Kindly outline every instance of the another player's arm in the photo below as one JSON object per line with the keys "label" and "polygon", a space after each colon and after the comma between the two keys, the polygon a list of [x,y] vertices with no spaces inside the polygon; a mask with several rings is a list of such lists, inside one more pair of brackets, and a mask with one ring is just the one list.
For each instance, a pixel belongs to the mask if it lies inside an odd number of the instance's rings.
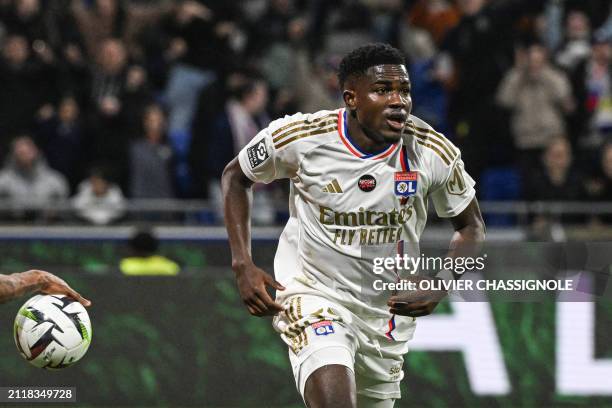
{"label": "another player's arm", "polygon": [[[473,198],[466,208],[459,214],[450,218],[452,224],[455,230],[451,240],[448,257],[472,257],[478,254],[485,238],[485,226],[479,206],[476,198]],[[442,290],[417,291],[405,292],[391,297],[388,303],[390,307],[390,312],[395,314],[416,317],[424,316],[432,313],[439,302],[446,296],[447,292]],[[413,276],[411,280],[429,279],[425,277]],[[455,280],[461,276],[451,271]]]}
{"label": "another player's arm", "polygon": [[39,292],[50,294],[62,294],[73,298],[85,306],[90,306],[91,302],[83,297],[69,286],[66,282],[54,275],[48,272],[39,270],[32,270],[19,273],[14,273],[10,275],[0,275],[0,303],[4,303],[16,298],[30,293]]}
{"label": "another player's arm", "polygon": [[278,290],[284,290],[284,287],[271,276],[253,263],[251,251],[251,241],[250,218],[252,187],[253,183],[244,173],[240,166],[237,156],[225,167],[222,178],[222,190],[224,201],[224,208],[225,222],[232,255],[232,268],[235,272],[239,292],[242,299],[251,314],[256,316],[273,315],[284,310],[282,306],[274,301],[267,291],[266,286],[272,287]]}

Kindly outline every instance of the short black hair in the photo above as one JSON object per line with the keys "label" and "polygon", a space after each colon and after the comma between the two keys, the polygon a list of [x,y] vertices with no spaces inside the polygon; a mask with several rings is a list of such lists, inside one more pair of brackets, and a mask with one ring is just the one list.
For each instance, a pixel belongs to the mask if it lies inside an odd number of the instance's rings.
{"label": "short black hair", "polygon": [[386,64],[401,65],[405,64],[406,59],[401,51],[385,43],[371,43],[355,49],[349,53],[341,60],[338,72],[338,78],[341,89],[345,83],[349,76],[356,75],[364,75],[366,70],[373,66]]}

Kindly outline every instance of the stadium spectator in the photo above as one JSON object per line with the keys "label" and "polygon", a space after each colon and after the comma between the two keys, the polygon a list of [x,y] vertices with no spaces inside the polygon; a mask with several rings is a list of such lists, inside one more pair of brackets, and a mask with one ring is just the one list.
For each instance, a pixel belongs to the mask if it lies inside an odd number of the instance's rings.
{"label": "stadium spectator", "polygon": [[[585,187],[588,201],[612,202],[612,144],[609,142],[602,147],[600,154],[600,158],[598,162],[598,167],[587,181]],[[612,216],[609,214],[599,214],[590,216],[590,222],[591,226],[612,225]]]}
{"label": "stadium spectator", "polygon": [[[207,169],[207,173],[210,177],[209,194],[218,213],[222,214],[222,201],[220,181],[224,167],[269,121],[265,108],[268,100],[268,88],[266,82],[256,78],[251,78],[237,89],[235,96],[226,103],[225,110],[212,121],[208,136],[208,146],[204,154]],[[273,221],[273,211],[268,189],[264,188],[256,195],[257,205],[254,209],[253,215],[255,223],[268,224]]]}
{"label": "stadium spectator", "polygon": [[83,39],[88,55],[93,58],[97,55],[100,44],[110,38],[122,38],[125,30],[125,9],[120,1],[112,0],[95,0],[89,8],[86,2],[79,0],[71,0],[71,7],[72,12]]}
{"label": "stadium spectator", "polygon": [[207,139],[206,146],[201,146],[200,154],[205,158],[206,170],[212,179],[218,181],[227,162],[244,146],[250,141],[269,120],[265,110],[268,99],[268,90],[267,83],[261,79],[247,78],[234,91],[234,95],[226,102],[224,110],[217,115],[211,122],[206,135]]}
{"label": "stadium spectator", "polygon": [[127,53],[123,42],[117,39],[108,39],[101,43],[96,65],[93,69],[89,86],[91,104],[87,121],[87,132],[91,141],[87,146],[89,150],[87,156],[90,163],[98,161],[113,163],[114,174],[111,178],[117,181],[124,191],[128,185],[128,160],[129,140],[128,136],[132,119],[128,116],[138,111],[138,107],[128,103],[143,100],[139,93],[144,85],[144,77],[136,78],[135,94],[137,98],[132,99],[127,97],[130,74],[135,68],[129,69],[128,64]]}
{"label": "stadium spectator", "polygon": [[579,64],[571,73],[571,81],[574,94],[577,100],[577,108],[571,119],[572,130],[579,139],[579,146],[596,151],[600,145],[612,136],[612,37],[607,37],[598,33],[593,37],[591,56]]}
{"label": "stadium spectator", "polygon": [[130,134],[134,134],[138,132],[142,129],[142,123],[141,119],[146,107],[153,102],[154,98],[148,79],[148,75],[145,69],[139,65],[132,65],[127,70],[125,82],[125,87],[122,99],[123,108],[121,113],[126,122],[126,133]]}
{"label": "stadium spectator", "polygon": [[83,38],[88,54],[92,57],[96,55],[99,44],[110,38],[119,38],[123,40],[131,55],[135,57],[142,57],[142,51],[137,39],[138,35],[144,27],[158,22],[162,17],[176,9],[174,2],[166,1],[147,3],[125,2],[118,0],[94,0],[89,7],[86,1],[80,0],[71,0],[71,10]]}
{"label": "stadium spectator", "polygon": [[91,81],[90,72],[90,63],[79,40],[75,38],[69,38],[67,42],[62,44],[61,55],[62,58],[60,70],[60,88],[63,94],[73,94],[81,107],[88,108],[91,100],[89,85]]}
{"label": "stadium spectator", "polygon": [[525,174],[529,174],[541,153],[554,137],[566,133],[565,119],[564,115],[572,111],[574,105],[571,94],[570,83],[565,75],[551,66],[548,62],[545,48],[538,44],[532,44],[526,49],[517,51],[515,66],[506,74],[501,83],[497,95],[497,100],[500,105],[512,111],[511,128],[515,146],[520,153],[521,169]]}
{"label": "stadium spectator", "polygon": [[[60,203],[68,197],[69,190],[67,182],[60,173],[48,167],[46,161],[39,151],[33,140],[28,136],[20,136],[13,141],[12,152],[0,173],[0,197],[6,199],[15,210],[14,216],[20,218],[24,216],[29,217],[33,214],[24,213],[23,210],[33,206],[42,209],[51,204]],[[43,216],[48,217],[53,216],[52,212],[40,212]]]}
{"label": "stadium spectator", "polygon": [[180,271],[180,267],[177,263],[162,255],[158,254],[159,242],[157,238],[152,232],[146,230],[142,230],[136,232],[130,239],[128,244],[130,255],[120,260],[119,268],[123,275],[130,276],[176,276]]}
{"label": "stadium spectator", "polygon": [[167,19],[161,27],[169,39],[165,55],[167,60],[172,64],[164,95],[169,106],[169,132],[185,132],[190,130],[197,103],[198,95],[202,89],[218,78],[219,73],[232,66],[235,55],[230,45],[230,38],[236,34],[237,28],[230,18],[232,11],[225,11],[224,7],[239,13],[228,1],[224,6],[217,2],[219,8],[212,9],[200,3],[194,2],[183,2],[177,9],[171,18]]}
{"label": "stadium spectator", "polygon": [[[286,97],[291,95],[292,75],[294,66],[292,61],[293,57],[291,43],[296,43],[304,36],[305,22],[303,18],[295,18],[291,19],[286,14],[290,10],[284,10],[281,15],[281,11],[271,11],[263,16],[262,20],[254,25],[261,30],[263,35],[269,38],[269,42],[263,42],[259,45],[261,54],[253,56],[259,68],[269,85],[273,95],[274,105],[278,106],[274,111],[282,111],[286,103],[291,99]],[[270,8],[274,8],[274,4],[290,4],[286,1],[270,2]],[[270,29],[261,29],[266,24],[271,24]],[[257,30],[252,34],[255,36],[259,35]]]}
{"label": "stadium spectator", "polygon": [[[459,0],[457,4],[462,14],[460,22],[448,32],[441,45],[436,75],[449,89],[448,119],[468,168],[466,170],[478,178],[483,169],[489,166],[503,164],[510,159],[510,136],[502,124],[504,118],[501,112],[495,108],[495,93],[501,79],[510,67],[516,33],[515,24],[523,17],[538,13],[542,2],[529,0],[520,0],[505,2],[478,0]],[[495,134],[496,142],[491,144],[491,136]]]}
{"label": "stadium spectator", "polygon": [[457,25],[460,19],[461,15],[458,8],[452,1],[444,0],[418,0],[407,14],[408,21],[411,26],[420,28],[425,30],[430,34],[437,45],[441,44],[448,31]]}
{"label": "stadium spectator", "polygon": [[35,136],[36,143],[40,147],[50,166],[61,173],[68,180],[71,191],[75,191],[77,184],[82,178],[83,153],[84,135],[80,115],[80,109],[74,97],[66,96],[60,101],[57,111],[53,110],[39,112],[38,119],[36,123]]}
{"label": "stadium spectator", "polygon": [[402,26],[400,33],[400,39],[401,48],[406,54],[411,62],[408,66],[411,85],[411,97],[422,102],[413,107],[413,114],[426,120],[444,134],[452,134],[448,121],[448,105],[449,99],[448,90],[445,84],[448,65],[448,61],[443,58],[438,59],[436,46],[428,31],[410,26]]}
{"label": "stadium spectator", "polygon": [[611,5],[609,1],[595,0],[563,0],[563,5],[566,10],[578,10],[584,12],[587,16],[593,27],[600,27],[612,11]]}
{"label": "stadium spectator", "polygon": [[291,22],[289,27],[291,44],[289,72],[290,72],[287,91],[292,93],[297,110],[303,112],[315,111],[319,109],[335,109],[342,104],[341,91],[336,77],[336,73],[341,56],[330,53],[322,53],[312,60],[307,50],[304,36],[306,28],[303,20],[299,19]]}
{"label": "stadium spectator", "polygon": [[193,178],[193,193],[195,197],[202,198],[208,198],[208,187],[210,176],[208,173],[208,164],[201,158],[207,155],[210,147],[210,140],[211,123],[225,111],[226,104],[249,79],[252,75],[246,71],[235,71],[227,74],[223,81],[216,81],[202,91],[199,97],[197,114],[194,119],[192,127],[193,136],[190,141],[188,161],[189,159],[190,172]]}
{"label": "stadium spectator", "polygon": [[[43,10],[46,28],[47,28],[48,41],[51,47],[57,54],[58,59],[65,59],[69,58],[68,51],[71,46],[76,46],[85,50],[82,37],[78,28],[76,21],[69,5],[72,0],[60,0],[51,2],[47,1],[43,2]],[[87,54],[83,50],[83,58]]]}
{"label": "stadium spectator", "polygon": [[565,39],[560,48],[556,53],[555,59],[558,65],[562,68],[569,71],[573,70],[576,66],[587,58],[590,54],[591,49],[590,44],[591,31],[590,27],[590,23],[585,13],[578,11],[571,11],[566,18]]}
{"label": "stadium spectator", "polygon": [[96,225],[107,225],[120,219],[125,214],[125,199],[119,187],[108,179],[102,169],[93,169],[88,179],[84,180],[78,187],[78,192],[72,199],[72,204],[76,211],[77,216],[81,219]]}
{"label": "stadium spectator", "polygon": [[31,54],[27,38],[17,35],[10,35],[5,39],[2,51],[2,59],[0,63],[0,81],[2,85],[0,89],[0,155],[6,155],[10,137],[20,132],[30,130],[31,123],[37,111],[42,107],[52,101],[55,72],[53,67]]}
{"label": "stadium spectator", "polygon": [[312,25],[309,30],[308,37],[311,52],[315,53],[323,45],[324,51],[337,55],[342,55],[358,46],[375,41],[372,12],[364,2],[357,2],[344,0],[335,2],[318,0],[311,2],[310,8]]}
{"label": "stadium spectator", "polygon": [[372,15],[372,32],[374,37],[374,41],[397,44],[398,42],[399,28],[405,13],[406,2],[402,0],[365,0],[364,4],[369,8]]}
{"label": "stadium spectator", "polygon": [[96,57],[96,64],[92,70],[91,87],[91,98],[101,112],[109,116],[117,115],[121,108],[121,98],[125,88],[126,75],[128,66],[128,55],[124,43],[118,39],[107,39],[100,43]]}
{"label": "stadium spectator", "polygon": [[[525,199],[529,201],[552,201],[556,202],[585,200],[586,196],[585,180],[581,173],[573,164],[572,148],[570,143],[565,137],[556,137],[549,142],[540,160],[540,167],[533,170],[525,179]],[[532,218],[532,233],[541,238],[549,234],[554,235],[561,232],[558,225],[582,223],[586,221],[586,217],[579,215],[563,214],[559,217],[554,217],[547,213],[545,208],[540,213]]]}
{"label": "stadium spectator", "polygon": [[141,117],[143,133],[141,138],[132,142],[130,148],[129,160],[130,172],[130,197],[135,198],[174,198],[172,174],[173,156],[172,149],[166,144],[167,126],[165,114],[159,104],[148,105]]}
{"label": "stadium spectator", "polygon": [[249,38],[249,42],[247,52],[254,56],[266,54],[267,51],[278,43],[288,43],[289,39],[289,24],[295,18],[296,12],[293,2],[289,0],[271,0],[267,2],[267,6],[262,14],[257,20],[253,22]]}
{"label": "stadium spectator", "polygon": [[571,145],[566,138],[556,137],[549,141],[542,156],[540,168],[530,174],[530,176],[525,180],[526,190],[525,199],[532,201],[576,201],[584,199],[585,195],[583,183],[583,179],[580,175],[572,166],[572,150]]}
{"label": "stadium spectator", "polygon": [[41,7],[40,0],[15,0],[1,18],[5,26],[7,31],[13,34],[25,37],[29,43],[33,45],[36,41],[38,47],[44,47],[48,46],[48,34],[46,25],[44,20],[43,11]]}
{"label": "stadium spectator", "polygon": [[[211,124],[226,113],[227,83],[243,83],[245,74],[256,69],[265,76],[271,95],[267,110],[273,119],[292,112],[336,107],[339,91],[332,74],[338,55],[358,44],[378,39],[398,44],[408,57],[413,97],[421,101],[414,113],[427,119],[457,142],[474,178],[493,166],[509,166],[508,159],[518,160],[521,168],[534,167],[548,138],[565,133],[574,147],[576,167],[586,173],[592,172],[601,145],[607,141],[612,125],[610,109],[611,6],[599,0],[524,0],[502,1],[472,0],[399,0],[327,1],[267,0],[259,2],[182,1],[64,0],[53,2],[37,0],[0,1],[0,37],[3,41],[0,74],[0,156],[7,156],[13,136],[26,132],[33,135],[51,166],[67,177],[73,191],[85,175],[84,169],[99,161],[113,163],[114,179],[126,193],[132,190],[129,159],[133,136],[141,135],[142,112],[153,100],[161,99],[168,108],[168,144],[173,148],[172,197],[206,197],[208,171],[216,164],[208,162]],[[534,86],[526,92],[550,99],[539,110],[525,108],[524,100],[517,101],[511,115],[494,104],[502,79],[510,76],[515,42],[535,37],[546,41],[553,60],[567,72],[576,102],[573,113],[568,98],[559,103],[559,94],[569,95],[565,85]],[[75,119],[61,120],[62,112],[78,112]],[[523,148],[525,139],[532,143],[539,138],[539,147]],[[520,51],[516,66],[528,59]],[[514,145],[522,152],[513,159]],[[528,124],[524,118],[541,122]],[[529,131],[515,131],[521,126]]]}

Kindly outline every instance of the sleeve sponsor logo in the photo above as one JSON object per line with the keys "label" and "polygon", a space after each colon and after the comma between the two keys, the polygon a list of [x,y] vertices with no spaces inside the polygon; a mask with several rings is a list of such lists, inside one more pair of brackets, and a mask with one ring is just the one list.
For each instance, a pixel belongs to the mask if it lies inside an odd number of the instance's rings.
{"label": "sleeve sponsor logo", "polygon": [[464,179],[463,174],[463,170],[457,162],[454,167],[448,180],[446,185],[448,193],[454,195],[460,195],[464,194],[467,190],[467,185]]}
{"label": "sleeve sponsor logo", "polygon": [[269,156],[264,140],[261,140],[260,142],[252,146],[247,149],[247,154],[251,168],[255,168],[264,162]]}

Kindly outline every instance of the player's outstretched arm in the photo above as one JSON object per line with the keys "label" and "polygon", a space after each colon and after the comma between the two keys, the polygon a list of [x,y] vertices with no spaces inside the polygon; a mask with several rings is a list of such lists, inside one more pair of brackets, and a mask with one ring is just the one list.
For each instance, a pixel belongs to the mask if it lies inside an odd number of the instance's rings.
{"label": "player's outstretched arm", "polygon": [[[469,257],[477,256],[485,239],[485,225],[476,198],[474,198],[466,208],[458,215],[450,219],[455,230],[450,245],[449,257]],[[446,296],[446,292],[442,290],[423,290],[421,291],[409,291],[401,293],[391,297],[388,302],[390,308],[390,312],[395,314],[416,317],[424,316],[432,313],[439,302]],[[431,278],[417,276],[412,276],[408,279],[415,281]],[[453,272],[455,279],[461,277]]]}
{"label": "player's outstretched arm", "polygon": [[90,306],[91,302],[83,297],[69,286],[66,282],[54,275],[48,272],[39,270],[31,270],[25,272],[10,274],[12,275],[0,275],[0,303],[4,303],[13,299],[29,293],[38,292],[50,294],[63,294],[73,298],[85,306]]}
{"label": "player's outstretched arm", "polygon": [[232,268],[235,272],[239,292],[242,299],[251,314],[257,316],[273,315],[284,310],[282,306],[273,300],[265,287],[271,287],[281,291],[285,288],[271,276],[253,263],[251,252],[250,214],[251,202],[251,187],[253,182],[246,177],[240,166],[238,158],[234,158],[225,168],[222,177],[222,190],[224,201],[224,218],[232,255]]}

